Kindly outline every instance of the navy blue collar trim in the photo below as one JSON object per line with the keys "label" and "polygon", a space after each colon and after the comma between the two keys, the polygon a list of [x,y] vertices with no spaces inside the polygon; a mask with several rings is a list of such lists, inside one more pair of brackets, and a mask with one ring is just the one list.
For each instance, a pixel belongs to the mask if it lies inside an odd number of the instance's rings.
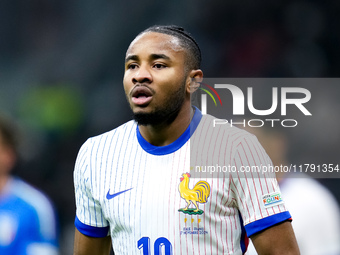
{"label": "navy blue collar trim", "polygon": [[166,155],[174,152],[181,148],[189,139],[196,129],[202,117],[202,114],[198,108],[194,106],[195,110],[195,112],[190,124],[183,134],[176,140],[172,143],[168,145],[164,146],[155,146],[151,144],[144,139],[140,133],[138,125],[136,129],[138,142],[139,142],[140,146],[147,152],[154,155]]}

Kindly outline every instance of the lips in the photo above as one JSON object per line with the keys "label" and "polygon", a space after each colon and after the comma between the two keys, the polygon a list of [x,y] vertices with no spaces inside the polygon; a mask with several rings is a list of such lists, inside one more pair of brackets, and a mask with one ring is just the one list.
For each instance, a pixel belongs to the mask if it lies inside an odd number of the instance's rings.
{"label": "lips", "polygon": [[151,90],[148,87],[144,86],[137,86],[132,90],[131,95],[132,96],[131,100],[135,105],[142,106],[146,106],[152,99],[153,94]]}

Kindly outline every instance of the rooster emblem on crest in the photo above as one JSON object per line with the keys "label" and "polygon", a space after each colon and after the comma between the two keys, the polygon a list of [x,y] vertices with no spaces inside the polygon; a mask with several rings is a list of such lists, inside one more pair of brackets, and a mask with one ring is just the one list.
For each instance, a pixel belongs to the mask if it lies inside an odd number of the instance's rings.
{"label": "rooster emblem on crest", "polygon": [[[197,203],[206,203],[208,198],[210,195],[210,185],[205,181],[200,181],[196,183],[192,189],[189,188],[189,182],[190,174],[188,173],[184,173],[180,179],[179,190],[181,198],[182,198],[186,201],[187,205],[185,208],[178,210],[186,214],[203,214],[204,212],[205,211],[199,209]],[[189,207],[191,203],[195,206],[195,210],[194,208],[189,208]]]}

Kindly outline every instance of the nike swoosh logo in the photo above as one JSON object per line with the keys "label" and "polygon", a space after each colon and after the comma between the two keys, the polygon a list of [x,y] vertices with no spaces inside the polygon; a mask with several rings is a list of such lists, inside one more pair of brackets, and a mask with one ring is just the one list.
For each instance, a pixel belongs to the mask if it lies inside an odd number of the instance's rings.
{"label": "nike swoosh logo", "polygon": [[119,195],[132,189],[134,188],[132,188],[122,191],[112,194],[110,194],[110,189],[108,192],[106,196],[107,199],[109,200]]}

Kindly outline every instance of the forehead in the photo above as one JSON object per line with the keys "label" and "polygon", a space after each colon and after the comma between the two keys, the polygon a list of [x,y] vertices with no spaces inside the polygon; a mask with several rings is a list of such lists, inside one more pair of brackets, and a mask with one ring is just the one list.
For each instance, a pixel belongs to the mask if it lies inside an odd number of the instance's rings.
{"label": "forehead", "polygon": [[139,55],[140,53],[144,53],[148,52],[152,54],[153,53],[178,53],[184,51],[183,47],[180,45],[180,41],[177,37],[170,35],[161,33],[153,32],[146,32],[136,37],[131,43],[126,53],[126,56],[133,55]]}

